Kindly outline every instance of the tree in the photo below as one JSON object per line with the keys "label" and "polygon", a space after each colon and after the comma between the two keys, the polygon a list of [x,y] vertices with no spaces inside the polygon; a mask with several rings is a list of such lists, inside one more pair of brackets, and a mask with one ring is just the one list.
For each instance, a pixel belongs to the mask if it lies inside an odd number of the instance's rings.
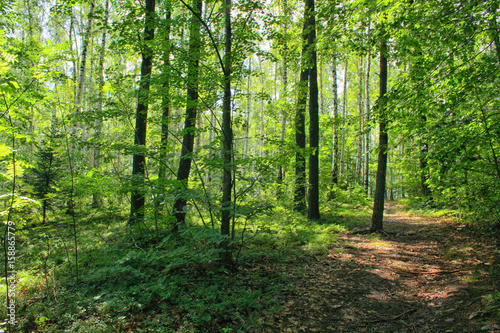
{"label": "tree", "polygon": [[307,98],[307,93],[309,73],[309,26],[311,24],[306,6],[304,13],[304,20],[302,34],[302,44],[300,80],[299,78],[297,93],[298,93],[297,106],[295,117],[295,142],[297,150],[295,154],[295,181],[294,204],[294,210],[301,212],[306,211],[306,204],[305,200],[306,194],[306,188],[305,184],[306,180],[306,161],[304,155],[304,151],[306,146],[305,123],[305,113]]}
{"label": "tree", "polygon": [[223,72],[224,72],[224,92],[222,122],[222,138],[223,174],[222,189],[221,212],[221,235],[225,238],[222,243],[221,262],[224,266],[230,266],[233,264],[230,244],[230,228],[231,218],[234,213],[233,210],[231,191],[233,186],[232,176],[233,178],[233,146],[233,138],[231,114],[231,67],[232,63],[231,54],[232,37],[231,22],[231,0],[225,0],[225,48]]}
{"label": "tree", "polygon": [[158,207],[163,199],[165,190],[167,156],[169,131],[169,123],[171,99],[170,95],[171,93],[170,86],[171,66],[170,62],[171,46],[170,36],[172,23],[171,12],[172,10],[170,1],[166,1],[166,7],[164,37],[162,48],[163,52],[162,89],[163,87],[162,96],[162,101],[161,106],[162,110],[161,125],[161,131],[160,148],[158,174],[158,191],[155,205]]}
{"label": "tree", "polygon": [[[376,179],[376,184],[374,198],[374,203],[371,224],[371,231],[378,231],[383,230],[383,223],[384,205],[386,185],[387,158],[388,142],[388,134],[386,128],[387,123],[386,112],[386,102],[384,98],[387,91],[387,60],[386,56],[387,52],[386,38],[383,34],[379,52],[380,60],[380,70],[379,93],[378,105],[379,111],[379,134],[378,157],[378,161]],[[382,31],[384,31],[383,27],[382,23]]]}
{"label": "tree", "polygon": [[334,187],[338,185],[339,175],[339,144],[338,129],[339,125],[338,102],[338,92],[337,69],[337,59],[335,55],[334,57],[332,67],[332,75],[333,107],[333,144],[332,157],[331,186],[331,190],[329,195],[329,199],[333,199],[334,193]]}
{"label": "tree", "polygon": [[[100,143],[101,134],[103,125],[103,103],[104,95],[103,97],[104,77],[104,61],[106,49],[107,28],[109,15],[109,0],[106,0],[104,7],[104,16],[103,29],[101,41],[101,47],[99,57],[99,63],[98,68],[99,72],[98,87],[98,98],[97,115],[95,123],[95,133],[94,135],[97,147],[94,148],[93,153],[93,166],[97,171],[100,167],[101,152],[99,147]],[[102,199],[98,193],[94,191],[93,195],[92,204],[93,208],[98,208],[101,204]]]}
{"label": "tree", "polygon": [[190,26],[187,84],[186,109],[181,151],[177,176],[177,180],[179,184],[173,210],[176,221],[172,228],[172,232],[177,232],[180,225],[185,222],[187,200],[185,188],[187,189],[190,172],[193,151],[198,107],[198,100],[199,94],[198,90],[200,54],[201,48],[200,32],[202,12],[202,0],[194,0],[192,9],[193,9]]}
{"label": "tree", "polygon": [[154,40],[155,22],[155,0],[146,0],[144,29],[143,38],[141,71],[138,96],[135,118],[136,117],[134,136],[134,145],[136,150],[133,156],[132,185],[130,213],[128,223],[132,225],[143,222],[145,201],[144,190],[144,184],[146,157],[145,156],[147,123],[149,100],[150,84],[152,69],[153,51],[150,43]]}
{"label": "tree", "polygon": [[309,198],[308,202],[309,206],[308,215],[308,219],[313,220],[320,220],[319,203],[319,116],[318,93],[317,68],[316,37],[316,28],[314,0],[306,0],[305,13],[306,11],[306,18],[309,22],[308,27],[309,32],[308,41],[308,49],[310,56],[309,89],[309,116],[310,120],[309,133],[309,143],[311,150],[309,157]]}

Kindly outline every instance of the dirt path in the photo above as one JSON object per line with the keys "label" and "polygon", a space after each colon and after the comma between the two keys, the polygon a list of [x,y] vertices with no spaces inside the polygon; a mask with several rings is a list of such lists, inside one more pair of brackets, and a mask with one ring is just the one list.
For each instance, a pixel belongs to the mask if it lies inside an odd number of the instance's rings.
{"label": "dirt path", "polygon": [[500,261],[498,239],[483,239],[479,241],[460,228],[442,219],[425,218],[398,212],[396,207],[388,207],[385,219],[386,235],[368,235],[344,234],[340,242],[332,245],[330,255],[322,257],[312,257],[301,264],[283,268],[288,276],[292,291],[284,293],[282,297],[283,311],[276,316],[264,319],[260,331],[265,332],[438,332],[500,332],[499,315],[492,315],[497,309],[490,306],[485,295],[500,291],[499,265]]}

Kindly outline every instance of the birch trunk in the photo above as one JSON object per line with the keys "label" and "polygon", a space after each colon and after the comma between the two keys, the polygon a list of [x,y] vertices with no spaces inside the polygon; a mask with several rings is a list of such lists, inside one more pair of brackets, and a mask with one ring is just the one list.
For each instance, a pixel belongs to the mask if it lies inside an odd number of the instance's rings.
{"label": "birch trunk", "polygon": [[[99,72],[98,95],[97,115],[95,123],[95,131],[94,135],[96,143],[96,145],[93,151],[93,166],[97,171],[100,167],[100,143],[101,135],[103,124],[103,105],[104,69],[104,63],[106,43],[107,33],[107,24],[109,16],[109,0],[106,0],[104,7],[105,12],[104,14],[103,31],[101,41],[101,47],[99,57],[99,63],[98,68]],[[102,203],[102,199],[98,193],[94,192],[93,194],[92,205],[95,209],[96,208],[100,207]]]}

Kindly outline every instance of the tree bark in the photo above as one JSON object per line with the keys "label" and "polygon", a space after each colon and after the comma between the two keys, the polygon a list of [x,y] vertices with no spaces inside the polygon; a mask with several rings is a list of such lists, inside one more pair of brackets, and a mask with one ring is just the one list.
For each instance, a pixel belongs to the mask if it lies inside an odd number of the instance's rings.
{"label": "tree bark", "polygon": [[[370,195],[370,188],[369,184],[370,176],[369,178],[370,164],[370,156],[371,132],[370,121],[371,117],[370,94],[370,81],[371,55],[368,51],[367,58],[366,74],[365,89],[366,100],[365,121],[365,162],[364,183],[365,193]],[[369,23],[368,30],[371,28]]]}
{"label": "tree bark", "polygon": [[301,67],[300,78],[298,84],[298,97],[297,108],[295,116],[295,140],[297,148],[295,159],[295,178],[294,211],[305,212],[306,208],[306,175],[306,162],[304,154],[304,150],[306,146],[305,125],[305,114],[308,91],[308,81],[309,75],[308,62],[308,43],[309,37],[308,35],[309,23],[306,6],[304,17],[304,22],[302,34],[302,44]]}
{"label": "tree bark", "polygon": [[344,155],[345,151],[346,131],[347,107],[347,89],[348,85],[347,84],[348,62],[348,58],[346,57],[344,76],[343,98],[342,119],[341,142],[340,156],[339,163],[339,182],[342,178],[343,173]]}
{"label": "tree bark", "polygon": [[222,244],[222,250],[220,254],[221,263],[227,267],[233,264],[230,242],[230,228],[231,218],[234,214],[233,209],[231,192],[233,184],[232,180],[233,168],[232,158],[233,154],[233,137],[231,119],[231,67],[232,63],[231,54],[232,39],[231,20],[231,0],[225,0],[225,44],[224,67],[224,94],[222,120],[222,134],[223,158],[224,162],[223,169],[222,197],[221,206],[221,235],[225,238]]}
{"label": "tree bark", "polygon": [[358,70],[358,102],[359,124],[358,137],[357,142],[355,171],[356,183],[359,184],[362,178],[363,160],[362,156],[363,156],[364,127],[364,116],[363,93],[364,88],[363,71],[363,59],[360,55],[359,59]]}
{"label": "tree bark", "polygon": [[371,231],[378,231],[383,230],[383,224],[384,204],[386,188],[387,157],[388,141],[388,135],[386,129],[386,104],[384,98],[387,91],[387,60],[386,55],[387,49],[385,37],[381,37],[383,38],[380,49],[380,82],[378,106],[379,108],[379,144],[378,161],[374,202],[371,224]]}
{"label": "tree bark", "polygon": [[190,27],[189,53],[188,58],[186,113],[184,127],[184,132],[177,176],[177,180],[179,183],[177,197],[173,207],[173,210],[176,221],[172,228],[172,232],[177,233],[180,225],[185,222],[187,199],[185,191],[188,185],[193,151],[197,116],[198,96],[199,65],[201,45],[200,34],[200,20],[202,13],[202,0],[194,0],[193,7],[196,13],[192,15]]}
{"label": "tree bark", "polygon": [[[85,78],[87,63],[88,46],[91,32],[92,28],[93,14],[95,6],[95,2],[93,1],[91,2],[87,21],[87,25],[85,35],[82,41],[82,47],[80,63],[80,67],[78,77],[76,94],[75,101],[75,108],[73,114],[73,116],[76,120],[81,112],[81,106],[84,92]],[[72,136],[76,137],[78,130],[78,120],[73,125],[72,132]]]}
{"label": "tree bark", "polygon": [[[250,56],[248,59],[249,65],[248,64],[249,68],[248,67],[249,73],[247,79],[247,89],[246,93],[247,97],[246,102],[246,106],[245,125],[244,123],[245,131],[244,144],[243,155],[243,159],[246,159],[248,153],[249,137],[250,120],[251,108],[251,95],[250,91],[251,81],[251,67],[252,59]],[[246,168],[243,168],[242,173],[243,177],[245,174]]]}
{"label": "tree bark", "polygon": [[319,115],[318,92],[318,80],[317,76],[318,72],[317,63],[316,40],[316,30],[315,13],[314,0],[306,0],[306,12],[310,22],[308,26],[309,32],[308,40],[311,66],[309,74],[309,116],[310,120],[309,133],[309,143],[311,150],[309,157],[309,175],[308,220],[320,220],[319,203]]}
{"label": "tree bark", "polygon": [[338,92],[337,69],[337,59],[335,54],[333,59],[332,68],[332,81],[333,117],[333,128],[332,161],[331,184],[331,188],[327,199],[332,200],[334,197],[334,188],[338,185],[339,169],[339,147],[338,126],[339,122],[338,109]]}
{"label": "tree bark", "polygon": [[260,94],[261,92],[260,99],[260,143],[259,156],[262,157],[264,156],[264,149],[265,129],[265,125],[264,104],[264,74],[262,66],[262,61],[260,57],[257,58],[259,59],[260,77],[261,89]]}
{"label": "tree bark", "polygon": [[[100,168],[100,141],[103,123],[103,98],[104,76],[104,63],[106,42],[107,30],[107,26],[109,15],[109,0],[106,0],[104,7],[104,20],[102,37],[101,42],[101,46],[99,58],[99,72],[98,105],[97,104],[98,115],[95,122],[95,128],[96,126],[94,137],[95,137],[96,145],[93,151],[93,168],[97,170]],[[92,206],[96,208],[100,207],[102,203],[102,199],[98,193],[94,191],[93,195]]]}
{"label": "tree bark", "polygon": [[161,125],[161,130],[159,158],[158,181],[158,191],[156,194],[156,198],[155,206],[158,211],[160,204],[163,200],[165,191],[166,171],[168,144],[169,133],[170,101],[170,62],[171,44],[170,40],[171,26],[171,4],[169,0],[166,5],[165,26],[163,45],[163,69],[162,78],[163,82],[162,85],[163,89],[161,106],[162,110]]}
{"label": "tree bark", "polygon": [[[287,56],[288,49],[287,42],[287,30],[288,26],[285,20],[284,27],[284,38],[282,66],[282,82],[283,86],[282,91],[282,100],[284,104],[283,106],[281,117],[280,145],[281,154],[283,151],[283,147],[285,142],[286,126],[287,118],[286,120],[287,105],[287,91],[288,79]],[[284,171],[282,163],[280,163],[278,171],[277,180],[279,186],[278,189],[278,194],[281,195],[282,193],[281,186],[280,186],[283,182],[284,175]],[[288,12],[288,5],[287,0],[284,0],[283,5],[283,12],[285,19]]]}
{"label": "tree bark", "polygon": [[128,223],[131,225],[144,222],[144,210],[145,198],[143,190],[144,184],[146,158],[145,157],[145,152],[147,128],[147,123],[149,100],[150,82],[152,70],[153,51],[151,47],[150,43],[154,38],[155,22],[154,18],[155,6],[155,0],[146,0],[144,38],[143,42],[141,70],[135,126],[134,145],[136,150],[133,156],[132,185],[131,200],[131,208]]}

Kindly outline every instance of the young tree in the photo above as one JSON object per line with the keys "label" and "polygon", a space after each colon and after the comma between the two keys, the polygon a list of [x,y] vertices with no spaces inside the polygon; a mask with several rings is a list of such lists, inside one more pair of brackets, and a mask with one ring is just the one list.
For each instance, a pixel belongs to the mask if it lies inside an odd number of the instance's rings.
{"label": "young tree", "polygon": [[[98,98],[97,115],[95,123],[95,130],[94,137],[96,142],[96,146],[93,151],[93,165],[94,169],[99,170],[101,163],[100,156],[101,152],[99,147],[100,145],[99,141],[101,137],[101,135],[103,124],[103,103],[104,95],[103,97],[104,77],[104,62],[106,47],[107,27],[109,15],[109,0],[106,0],[104,7],[104,16],[103,29],[101,41],[101,45],[99,57],[99,63],[98,68],[99,72],[98,87]],[[98,208],[101,204],[102,200],[101,196],[96,192],[94,190],[92,204],[93,208]]]}
{"label": "young tree", "polygon": [[337,69],[337,59],[334,55],[332,66],[332,81],[333,117],[334,122],[333,125],[333,143],[332,160],[331,183],[331,190],[329,194],[329,200],[333,199],[334,193],[334,187],[338,185],[339,175],[339,145],[338,128],[339,124],[338,103],[338,92]]}
{"label": "young tree", "polygon": [[144,216],[144,208],[145,202],[144,189],[145,165],[146,161],[145,154],[146,141],[147,123],[149,100],[150,82],[152,70],[153,51],[150,45],[154,38],[155,24],[155,20],[154,16],[155,10],[155,0],[146,0],[145,15],[145,20],[143,38],[141,71],[138,98],[136,112],[136,118],[134,136],[134,145],[136,149],[133,156],[132,185],[130,213],[128,223],[131,225],[143,222]]}
{"label": "young tree", "polygon": [[163,198],[165,190],[166,170],[169,129],[170,106],[171,102],[170,92],[170,84],[171,66],[170,62],[171,46],[170,36],[172,23],[171,20],[171,2],[167,0],[166,7],[164,37],[162,48],[163,50],[162,89],[162,99],[161,106],[162,110],[161,125],[160,153],[159,156],[158,181],[158,191],[155,205],[158,207]]}
{"label": "young tree", "polygon": [[190,26],[187,84],[186,111],[181,151],[177,176],[177,180],[179,183],[178,193],[173,208],[174,215],[176,219],[176,223],[172,227],[172,232],[177,232],[180,224],[185,222],[187,199],[185,192],[188,185],[188,181],[190,173],[194,143],[198,106],[198,100],[199,94],[198,90],[199,72],[199,66],[201,46],[200,32],[202,12],[202,0],[194,0],[192,9],[193,9]]}

